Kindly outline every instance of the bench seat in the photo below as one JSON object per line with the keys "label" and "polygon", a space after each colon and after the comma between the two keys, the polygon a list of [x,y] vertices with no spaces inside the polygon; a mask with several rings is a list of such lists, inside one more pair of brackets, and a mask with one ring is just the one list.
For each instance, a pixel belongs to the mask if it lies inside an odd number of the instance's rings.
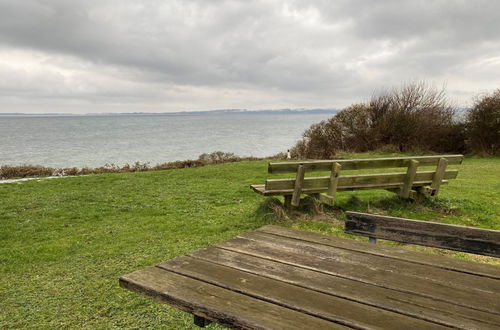
{"label": "bench seat", "polygon": [[[380,189],[399,189],[404,185],[401,183],[389,183],[385,184],[369,184],[361,185],[339,186],[337,187],[337,191],[352,191],[357,190]],[[265,184],[255,184],[250,186],[255,192],[264,196],[293,195],[294,189],[267,190],[266,191]],[[308,194],[312,194],[326,192],[328,188],[303,188],[301,193]],[[413,183],[412,187],[415,189],[419,187],[423,187],[427,185],[431,184],[431,181],[418,181]],[[441,184],[447,184],[449,180],[443,180]]]}

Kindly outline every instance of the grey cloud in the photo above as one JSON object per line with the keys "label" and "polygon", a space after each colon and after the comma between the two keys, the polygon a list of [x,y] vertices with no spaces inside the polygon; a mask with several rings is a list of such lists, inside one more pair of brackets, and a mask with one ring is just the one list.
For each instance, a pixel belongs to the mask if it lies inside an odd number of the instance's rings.
{"label": "grey cloud", "polygon": [[[1,101],[9,99],[8,106],[12,106],[16,98],[35,105],[41,98],[56,103],[69,98],[80,104],[93,104],[93,108],[117,103],[160,110],[209,109],[223,106],[245,108],[304,107],[340,107],[365,98],[375,89],[413,79],[447,82],[451,94],[459,95],[461,103],[477,91],[499,86],[500,63],[494,59],[500,55],[500,33],[496,17],[500,9],[498,1],[325,1],[128,1],[0,0],[0,74],[8,77],[0,86],[0,111],[5,111]],[[466,80],[473,74],[475,86]]]}

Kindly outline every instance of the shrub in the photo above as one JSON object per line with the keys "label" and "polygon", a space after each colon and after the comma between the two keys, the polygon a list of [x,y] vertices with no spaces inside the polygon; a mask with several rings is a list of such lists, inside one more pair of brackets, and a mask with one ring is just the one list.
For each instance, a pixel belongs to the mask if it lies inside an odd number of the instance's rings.
{"label": "shrub", "polygon": [[304,132],[303,137],[292,150],[292,154],[300,158],[334,158],[340,151],[355,152],[361,152],[377,150],[393,146],[400,152],[413,151],[424,151],[447,152],[464,150],[464,126],[455,120],[453,107],[450,106],[443,89],[439,90],[422,82],[404,85],[400,88],[373,95],[369,103],[360,103],[354,104],[344,109],[331,118],[314,125]]}
{"label": "shrub", "polygon": [[473,152],[488,155],[500,155],[500,89],[498,89],[490,94],[476,97],[473,107],[468,111],[467,118],[467,137],[469,146]]}
{"label": "shrub", "polygon": [[0,178],[4,179],[5,178],[10,178],[17,177],[22,178],[27,177],[31,177],[48,176],[53,175],[54,169],[35,165],[23,165],[19,166],[0,166]]}
{"label": "shrub", "polygon": [[400,152],[416,150],[433,151],[442,152],[442,141],[447,139],[450,127],[454,125],[454,109],[449,105],[444,89],[439,90],[422,83],[413,83],[405,85],[398,90],[394,89],[371,98],[370,103],[372,133],[378,146],[390,144],[397,146]]}
{"label": "shrub", "polygon": [[198,158],[198,161],[205,164],[215,164],[229,162],[233,162],[239,160],[239,157],[235,156],[235,154],[233,153],[218,151],[209,154],[205,153],[201,154]]}

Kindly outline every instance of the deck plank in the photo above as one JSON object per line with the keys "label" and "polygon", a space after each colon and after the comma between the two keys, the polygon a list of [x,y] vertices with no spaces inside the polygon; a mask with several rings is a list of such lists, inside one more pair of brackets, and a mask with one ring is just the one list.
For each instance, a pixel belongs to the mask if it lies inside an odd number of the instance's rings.
{"label": "deck plank", "polygon": [[301,231],[283,227],[269,225],[256,230],[268,233],[310,242],[318,243],[330,246],[389,258],[410,261],[419,264],[427,265],[459,272],[473,274],[496,279],[500,279],[500,267],[476,262],[467,261],[444,257],[440,255],[434,255],[426,253],[422,253],[403,249],[385,246],[378,244],[376,245],[363,242],[329,236],[311,232]]}
{"label": "deck plank", "polygon": [[446,327],[419,319],[388,311],[356,302],[296,286],[276,280],[242,271],[203,260],[193,258],[188,256],[184,256],[162,263],[158,267],[219,286],[235,292],[241,293],[304,313],[355,328],[369,329],[373,328],[400,329],[404,328],[419,329],[441,329]]}
{"label": "deck plank", "polygon": [[175,306],[187,312],[197,315],[226,326],[244,329],[302,329],[306,326],[312,329],[347,329],[341,325],[260,300],[184,276],[173,273],[157,267],[149,267],[124,276],[120,278],[120,286]]}
{"label": "deck plank", "polygon": [[320,250],[311,248],[305,249],[299,246],[291,248],[284,247],[281,241],[268,242],[252,240],[247,238],[238,237],[222,243],[216,244],[217,247],[281,262],[325,273],[355,280],[381,287],[428,297],[462,306],[496,314],[500,314],[500,305],[498,287],[488,291],[480,291],[461,287],[456,283],[458,287],[453,287],[436,282],[431,282],[395,272],[385,270],[381,265],[375,268],[367,267],[366,265],[350,263],[346,259],[337,258],[333,254],[327,255]]}
{"label": "deck plank", "polygon": [[481,277],[470,274],[457,272],[426,265],[417,264],[403,260],[392,260],[388,263],[388,259],[384,257],[348,250],[317,243],[298,240],[291,238],[278,236],[262,232],[253,232],[241,235],[239,237],[260,241],[277,245],[281,248],[290,250],[330,259],[333,258],[338,261],[354,265],[359,265],[373,269],[381,269],[390,273],[402,275],[430,283],[437,283],[455,290],[459,289],[477,293],[486,292],[492,292],[500,295],[500,281],[495,279]]}
{"label": "deck plank", "polygon": [[232,328],[247,329],[423,329],[446,327],[465,329],[499,329],[500,320],[500,267],[452,259],[447,257],[415,252],[274,226],[267,226],[215,245],[121,277],[120,286],[172,305],[200,317]]}
{"label": "deck plank", "polygon": [[261,276],[270,278],[312,290],[336,296],[399,313],[457,328],[468,329],[497,329],[500,322],[500,315],[483,312],[428,298],[394,290],[390,290],[361,282],[330,275],[319,272],[237,252],[212,247],[194,252],[190,256]]}

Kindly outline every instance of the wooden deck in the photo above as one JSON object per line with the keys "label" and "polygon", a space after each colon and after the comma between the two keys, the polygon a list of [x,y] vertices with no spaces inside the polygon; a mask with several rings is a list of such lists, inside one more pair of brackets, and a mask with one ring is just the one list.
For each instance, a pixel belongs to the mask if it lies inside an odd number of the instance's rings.
{"label": "wooden deck", "polygon": [[196,315],[229,327],[249,329],[329,329],[346,328],[369,329],[431,329],[435,328],[500,329],[500,267],[410,251],[274,226],[266,226],[217,245],[120,277],[121,286],[172,305]]}

